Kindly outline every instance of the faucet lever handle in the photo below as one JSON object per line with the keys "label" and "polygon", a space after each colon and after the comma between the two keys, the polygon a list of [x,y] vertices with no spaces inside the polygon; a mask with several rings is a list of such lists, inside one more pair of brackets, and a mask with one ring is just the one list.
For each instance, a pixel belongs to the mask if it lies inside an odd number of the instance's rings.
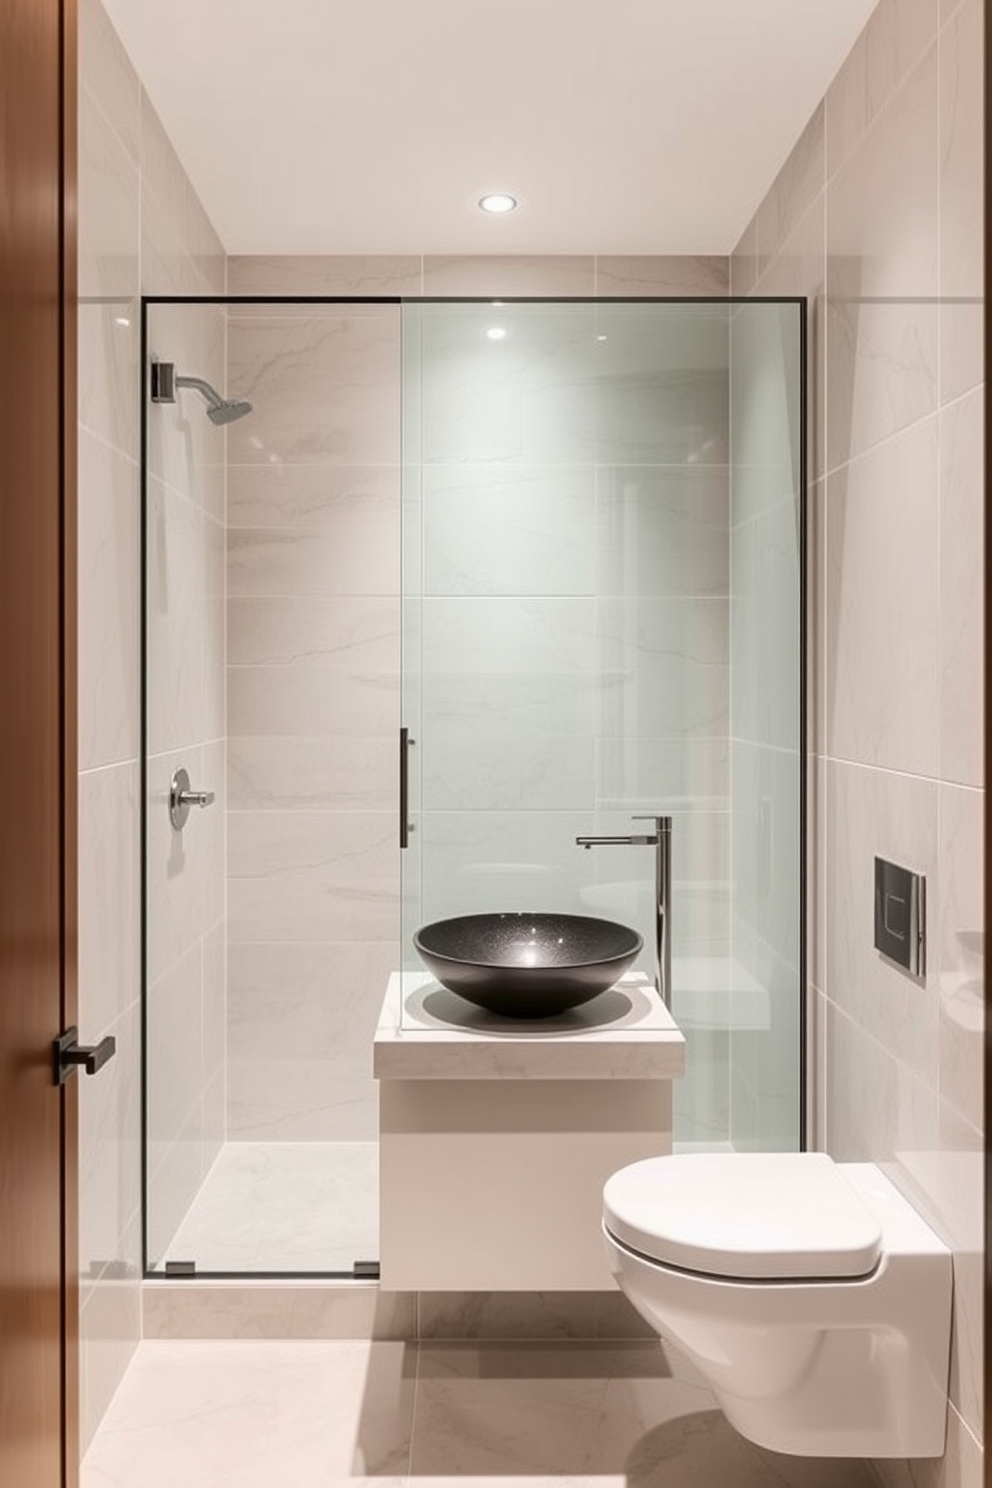
{"label": "faucet lever handle", "polygon": [[671,832],[672,828],[672,815],[635,814],[630,818],[635,821],[653,821],[656,825],[658,832]]}

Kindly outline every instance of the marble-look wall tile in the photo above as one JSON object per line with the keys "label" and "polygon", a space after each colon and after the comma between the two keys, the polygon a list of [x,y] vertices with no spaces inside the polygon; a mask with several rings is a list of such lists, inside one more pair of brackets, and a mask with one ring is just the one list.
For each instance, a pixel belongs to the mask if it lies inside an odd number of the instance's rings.
{"label": "marble-look wall tile", "polygon": [[618,595],[631,592],[641,595],[720,595],[728,593],[729,580],[727,532],[729,521],[729,469],[713,464],[677,466],[599,466],[596,471],[595,546],[596,560],[595,592],[600,595]]}
{"label": "marble-look wall tile", "polygon": [[[149,1170],[153,1174],[192,1119],[198,1119],[203,1086],[202,1014],[203,1010],[203,962],[201,938],[197,938],[191,949],[149,986],[147,997],[148,1042],[153,1063],[147,1091],[147,1137]],[[150,1195],[155,1204],[155,1188]]]}
{"label": "marble-look wall tile", "polygon": [[808,473],[815,478],[825,470],[825,428],[824,405],[826,382],[826,349],[825,302],[826,272],[826,196],[821,191],[774,258],[767,262],[755,291],[765,295],[806,298],[806,369],[807,409],[806,440]]}
{"label": "marble-look wall tile", "polygon": [[729,293],[729,261],[724,256],[598,256],[595,261],[595,292],[597,296],[634,298],[671,297],[677,298],[723,296]]}
{"label": "marble-look wall tile", "polygon": [[595,259],[591,256],[562,257],[517,255],[502,257],[477,255],[456,257],[426,256],[423,261],[423,293],[426,297],[477,296],[592,297],[595,292]]}
{"label": "marble-look wall tile", "polygon": [[619,811],[627,809],[646,810],[652,802],[661,810],[671,808],[683,811],[716,812],[728,810],[730,805],[730,740],[723,735],[710,738],[696,737],[688,750],[681,739],[653,738],[596,738],[596,801],[601,809]]}
{"label": "marble-look wall tile", "polygon": [[199,507],[151,476],[147,483],[146,560],[149,579],[146,606],[147,734],[148,751],[157,753],[201,740],[205,730],[204,630],[207,604],[204,519]]}
{"label": "marble-look wall tile", "polygon": [[134,1000],[112,1024],[102,1026],[96,1038],[109,1034],[118,1042],[115,1057],[109,1061],[98,1080],[89,1081],[81,1088],[79,1106],[79,1173],[80,1193],[79,1258],[81,1302],[85,1306],[101,1276],[117,1274],[132,1257],[124,1242],[129,1228],[139,1216],[140,1190],[141,1097],[140,1092],[140,1008]]}
{"label": "marble-look wall tile", "polygon": [[[222,523],[225,517],[224,480],[226,434],[206,417],[206,405],[198,391],[179,388],[174,404],[147,404],[147,436],[146,463],[149,472]],[[203,377],[222,392],[227,388],[224,367],[225,324],[222,310],[215,306],[162,304],[149,307],[147,340],[149,360],[173,362],[177,374]]]}
{"label": "marble-look wall tile", "polygon": [[[146,859],[147,882],[147,948],[149,981],[154,981],[187,952],[224,916],[223,879],[224,806],[223,743],[192,747],[178,752],[148,757],[148,789]],[[171,777],[180,765],[187,769],[194,789],[214,790],[217,799],[209,809],[193,811],[181,832],[173,828],[168,809]]]}
{"label": "marble-look wall tile", "polygon": [[370,1069],[372,1040],[386,983],[397,964],[398,949],[394,939],[363,944],[343,940],[329,943],[233,944],[230,950],[228,1025],[228,1123],[232,1140],[375,1141],[377,1136],[377,1088]]}
{"label": "marble-look wall tile", "polygon": [[984,375],[983,149],[983,71],[985,11],[981,0],[970,0],[957,11],[940,36],[940,400],[945,403],[981,383]]}
{"label": "marble-look wall tile", "polygon": [[592,466],[463,465],[426,465],[422,472],[425,594],[435,595],[577,595],[593,593],[596,550],[594,545],[595,473]]}
{"label": "marble-look wall tile", "polygon": [[394,940],[399,893],[399,866],[396,851],[396,819],[394,813],[269,812],[233,812],[228,823],[228,907],[230,943],[258,940],[324,941],[331,939]]}
{"label": "marble-look wall tile", "polygon": [[[141,136],[143,188],[156,202],[173,229],[172,236],[179,241],[199,280],[199,294],[224,294],[226,284],[226,253],[147,94],[141,90]],[[146,286],[146,292],[163,292]]]}
{"label": "marble-look wall tile", "polygon": [[[100,0],[81,0],[78,23],[79,77],[82,87],[91,93],[128,154],[136,164],[140,164],[140,83],[129,58]],[[81,131],[80,139],[86,144]]]}
{"label": "marble-look wall tile", "polygon": [[827,173],[831,176],[860,144],[866,131],[918,62],[937,34],[937,0],[880,0],[840,71],[827,92]]}
{"label": "marble-look wall tile", "polygon": [[244,256],[233,255],[228,260],[228,293],[232,295],[277,295],[370,297],[419,296],[422,291],[421,258],[417,255],[329,255]]}
{"label": "marble-look wall tile", "polygon": [[757,233],[758,217],[756,212],[745,227],[730,258],[730,294],[736,298],[743,298],[753,292],[758,276],[758,242]]}
{"label": "marble-look wall tile", "polygon": [[228,328],[228,376],[231,386],[255,405],[252,416],[228,428],[228,455],[234,464],[374,465],[399,462],[400,403],[398,381],[399,307],[387,305],[352,315],[345,306],[247,319],[231,317]]}
{"label": "marble-look wall tile", "polygon": [[277,666],[306,670],[317,668],[355,674],[391,673],[399,670],[398,598],[361,595],[341,597],[233,598],[228,603],[228,666]]}
{"label": "marble-look wall tile", "polygon": [[592,598],[556,596],[527,596],[513,597],[428,597],[423,604],[423,667],[427,676],[456,672],[471,674],[593,673],[595,669],[595,602]]}
{"label": "marble-look wall tile", "polygon": [[939,789],[939,902],[930,909],[931,954],[936,963],[940,998],[939,1033],[939,1087],[943,1099],[977,1130],[984,1128],[984,1054],[985,984],[982,894],[983,882],[982,829],[984,804],[982,792],[942,784]]}
{"label": "marble-look wall tile", "polygon": [[828,468],[832,469],[879,441],[932,412],[937,406],[938,368],[938,283],[937,138],[938,76],[936,46],[875,122],[858,148],[831,183],[827,220],[828,339],[827,344]]}
{"label": "marble-look wall tile", "polygon": [[[339,537],[345,548],[355,545],[364,561],[373,543],[384,549],[398,547],[396,528],[400,497],[400,468],[398,463],[372,466],[238,464],[228,463],[227,519],[230,529],[277,529],[280,535],[295,530],[328,538]],[[235,563],[231,563],[231,582],[240,582]]]}
{"label": "marble-look wall tile", "polygon": [[934,417],[921,422],[830,477],[827,484],[827,731],[831,754],[847,759],[931,776],[937,769],[940,725],[938,706],[939,639],[934,621],[939,601],[938,494],[938,426]]}
{"label": "marble-look wall tile", "polygon": [[341,513],[339,526],[328,523],[313,531],[301,526],[282,528],[267,526],[256,528],[229,526],[227,530],[227,561],[228,593],[232,596],[276,596],[398,594],[400,557],[398,538],[399,511],[398,500],[389,511],[384,503],[367,511],[359,508]]}
{"label": "marble-look wall tile", "polygon": [[271,665],[230,666],[228,672],[228,737],[347,736],[358,737],[393,732],[399,727],[400,671],[347,671],[336,665],[291,668],[277,662]]}
{"label": "marble-look wall tile", "polygon": [[137,459],[140,317],[138,308],[140,228],[140,178],[137,166],[92,95],[84,86],[80,100],[79,134],[78,313],[78,396],[80,425],[129,456]]}
{"label": "marble-look wall tile", "polygon": [[983,694],[975,679],[982,676],[984,663],[983,600],[984,562],[977,536],[982,531],[984,502],[984,389],[977,389],[941,412],[939,430],[940,460],[940,611],[940,775],[943,780],[980,787],[984,781],[983,730]]}
{"label": "marble-look wall tile", "polygon": [[[828,848],[828,996],[932,1091],[938,1085],[939,962],[934,956],[925,979],[914,978],[874,950],[874,892],[873,861],[876,854],[928,875],[931,884],[938,873],[938,788],[934,781],[836,762],[829,765],[830,833]],[[938,912],[930,905],[932,944],[939,944]]]}
{"label": "marble-look wall tile", "polygon": [[79,765],[84,770],[136,758],[139,735],[138,577],[140,556],[138,535],[139,469],[129,457],[81,428],[78,446],[78,485],[80,508],[78,529],[79,683]]}
{"label": "marble-look wall tile", "polygon": [[229,805],[232,810],[391,810],[396,787],[397,745],[395,737],[369,736],[301,738],[285,737],[231,737],[227,746]]}
{"label": "marble-look wall tile", "polygon": [[597,600],[598,662],[601,697],[601,734],[636,738],[684,735],[718,736],[729,723],[729,599],[691,596],[630,598],[610,596]]}
{"label": "marble-look wall tile", "polygon": [[776,255],[825,185],[825,106],[821,103],[814,111],[776,179],[757,210],[757,248],[759,276],[772,258]]}
{"label": "marble-look wall tile", "polygon": [[139,774],[137,762],[132,760],[120,765],[86,772],[79,777],[79,856],[86,869],[79,879],[79,972],[86,1040],[97,1040],[140,995],[138,948],[140,917],[139,886]]}
{"label": "marble-look wall tile", "polygon": [[119,1259],[87,1294],[80,1313],[80,1447],[83,1454],[87,1451],[133,1357],[141,1336],[140,1235],[140,1216],[135,1215],[121,1240]]}

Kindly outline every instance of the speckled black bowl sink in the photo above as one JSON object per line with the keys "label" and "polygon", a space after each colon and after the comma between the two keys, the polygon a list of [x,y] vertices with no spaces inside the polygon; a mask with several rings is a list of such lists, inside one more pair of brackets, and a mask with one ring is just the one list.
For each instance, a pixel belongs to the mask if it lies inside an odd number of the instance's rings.
{"label": "speckled black bowl sink", "polygon": [[551,913],[508,912],[459,916],[422,927],[414,936],[415,950],[440,983],[471,1003],[496,1014],[517,1018],[540,1018],[554,1016],[591,1000],[614,984],[632,964],[643,944],[641,935],[625,925],[593,917]]}

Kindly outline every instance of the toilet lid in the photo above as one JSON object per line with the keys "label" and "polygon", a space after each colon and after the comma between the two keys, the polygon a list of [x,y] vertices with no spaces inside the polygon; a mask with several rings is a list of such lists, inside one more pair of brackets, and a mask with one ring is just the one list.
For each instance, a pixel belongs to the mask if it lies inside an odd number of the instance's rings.
{"label": "toilet lid", "polygon": [[719,1276],[755,1279],[858,1277],[871,1273],[881,1256],[882,1238],[880,1223],[831,1158],[824,1154],[704,1154],[669,1155],[637,1162],[616,1172],[604,1188],[604,1220],[607,1230],[625,1245],[649,1258],[687,1270]]}

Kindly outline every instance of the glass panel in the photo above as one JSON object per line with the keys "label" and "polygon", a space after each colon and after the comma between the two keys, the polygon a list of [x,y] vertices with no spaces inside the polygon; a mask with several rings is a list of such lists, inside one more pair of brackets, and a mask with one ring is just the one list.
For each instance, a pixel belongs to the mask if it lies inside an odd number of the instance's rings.
{"label": "glass panel", "polygon": [[[428,304],[404,307],[404,332],[418,348],[404,366],[405,452],[410,522],[404,553],[409,663],[420,670],[403,684],[416,712],[421,789],[417,857],[404,860],[404,968],[411,974],[403,1018],[416,1027],[423,968],[411,947],[416,927],[454,914],[526,909],[598,915],[633,925],[645,939],[639,969],[654,977],[654,853],[646,846],[576,847],[576,836],[650,832],[637,815],[672,815],[674,1013],[688,1040],[688,1072],[675,1091],[676,1140],[683,1146],[795,1146],[798,1138],[799,876],[799,307],[684,303]],[[776,756],[748,753],[738,716],[745,688],[753,716],[774,715]],[[779,961],[769,970],[766,923],[748,909],[757,853],[763,866]],[[732,587],[748,542],[761,550],[752,605]],[[775,481],[776,509],[756,524],[748,504]],[[765,813],[767,840],[737,841],[756,810]],[[747,1100],[758,1084],[770,1108],[748,1126]]]}
{"label": "glass panel", "polygon": [[[369,1051],[387,979],[398,961],[399,915],[396,792],[399,715],[400,350],[398,305],[148,305],[150,356],[253,403],[252,413],[220,426],[207,418],[209,396],[180,386],[174,403],[147,405],[146,591],[147,805],[147,966],[148,1263],[194,1262],[199,1273],[289,1272],[346,1274],[378,1256],[377,1097]],[[180,832],[169,822],[167,786],[181,763],[195,788],[216,792],[210,807],[194,808]]]}

